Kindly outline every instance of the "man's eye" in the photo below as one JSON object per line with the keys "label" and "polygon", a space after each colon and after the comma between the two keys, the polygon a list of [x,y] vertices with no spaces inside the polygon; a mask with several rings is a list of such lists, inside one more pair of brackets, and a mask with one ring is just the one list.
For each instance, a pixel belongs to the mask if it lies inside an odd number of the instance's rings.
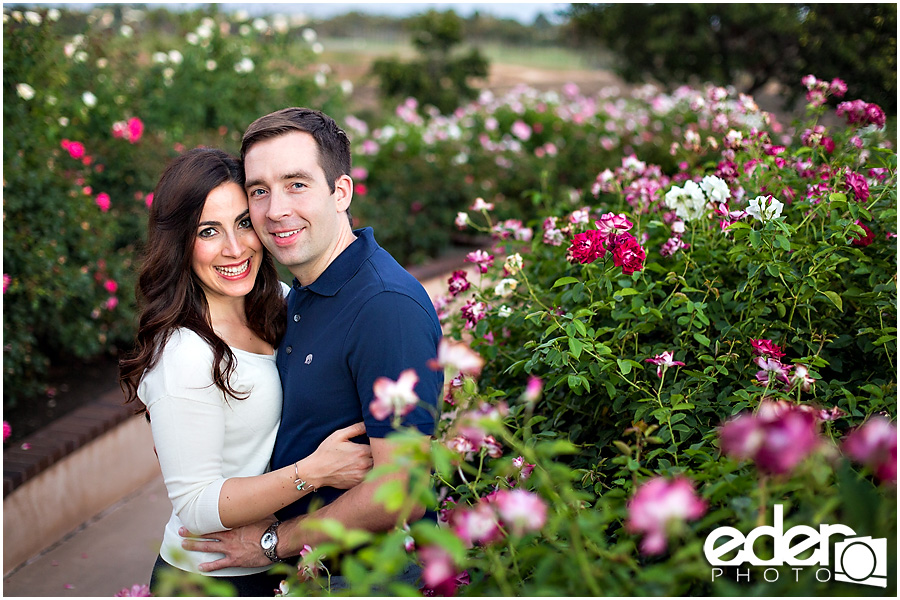
{"label": "man's eye", "polygon": [[300,182],[294,182],[291,184],[291,188],[296,190],[297,189],[301,189],[307,186]]}
{"label": "man's eye", "polygon": [[251,198],[254,197],[258,197],[264,194],[266,190],[259,188],[252,190],[248,193]]}

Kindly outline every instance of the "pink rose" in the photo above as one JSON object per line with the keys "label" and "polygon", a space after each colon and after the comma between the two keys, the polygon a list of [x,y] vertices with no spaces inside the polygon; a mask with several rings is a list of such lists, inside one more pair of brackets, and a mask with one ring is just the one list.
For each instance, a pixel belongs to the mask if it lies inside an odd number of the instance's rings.
{"label": "pink rose", "polygon": [[771,357],[778,359],[784,356],[784,353],[779,346],[769,339],[751,339],[750,341],[754,354]]}
{"label": "pink rose", "polygon": [[864,176],[853,171],[848,171],[846,175],[846,182],[850,191],[852,191],[856,201],[863,202],[867,201],[870,195],[868,184]]}
{"label": "pink rose", "polygon": [[612,236],[627,232],[634,226],[627,218],[625,214],[620,214],[616,215],[612,213],[606,213],[600,217],[600,220],[595,222],[596,227],[606,236]]}
{"label": "pink rose", "polygon": [[152,595],[148,585],[142,585],[136,584],[129,588],[124,588],[115,595],[117,597],[151,597]]}
{"label": "pink rose", "polygon": [[458,537],[470,548],[476,544],[489,544],[500,539],[502,535],[498,517],[493,507],[484,502],[479,502],[473,507],[457,507],[450,516],[449,521],[454,533]]}
{"label": "pink rose", "polygon": [[632,533],[643,533],[644,537],[641,544],[641,551],[645,554],[653,555],[663,553],[667,547],[668,535],[673,525],[700,518],[706,512],[707,506],[706,502],[698,496],[691,481],[683,477],[677,477],[671,481],[661,477],[656,477],[639,486],[634,496],[628,504],[628,517],[626,523],[626,530]]}
{"label": "pink rose", "polygon": [[494,256],[482,250],[477,250],[467,254],[465,258],[465,262],[471,262],[477,264],[481,273],[486,273],[493,264],[495,259]]}
{"label": "pink rose", "polygon": [[854,460],[871,468],[879,480],[896,483],[897,479],[897,427],[886,418],[875,416],[849,434],[844,441],[842,448],[845,453]]}
{"label": "pink rose", "polygon": [[738,459],[752,459],[761,471],[776,474],[788,473],[819,446],[816,411],[804,410],[791,403],[776,404],[764,399],[757,414],[744,413],[725,423],[719,430],[720,446],[723,453]]}
{"label": "pink rose", "polygon": [[83,144],[79,142],[75,142],[65,139],[61,141],[61,145],[70,155],[74,159],[78,159],[82,158],[85,154],[85,148]]}
{"label": "pink rose", "polygon": [[535,493],[522,489],[502,490],[498,491],[495,502],[499,514],[505,526],[515,535],[522,535],[529,532],[539,531],[545,525],[547,514],[547,506],[544,500]]}
{"label": "pink rose", "polygon": [[110,209],[111,202],[109,194],[102,192],[96,196],[95,202],[100,208],[102,212],[106,212]]}
{"label": "pink rose", "polygon": [[455,270],[448,280],[449,288],[449,292],[452,296],[456,296],[470,288],[470,283],[467,279],[467,273],[462,270]]}
{"label": "pink rose", "polygon": [[414,369],[407,369],[401,372],[397,382],[386,377],[380,377],[376,379],[373,386],[374,398],[369,407],[370,412],[376,420],[383,420],[395,413],[400,416],[404,416],[414,409],[419,399],[413,389],[418,382],[419,378]]}
{"label": "pink rose", "polygon": [[140,119],[136,117],[132,117],[127,123],[128,137],[129,142],[133,144],[137,142],[142,136],[144,129],[144,125]]}
{"label": "pink rose", "polygon": [[661,378],[664,370],[677,365],[684,366],[684,362],[673,360],[673,353],[667,351],[651,358],[645,359],[645,362],[649,362],[657,365],[657,376]]}

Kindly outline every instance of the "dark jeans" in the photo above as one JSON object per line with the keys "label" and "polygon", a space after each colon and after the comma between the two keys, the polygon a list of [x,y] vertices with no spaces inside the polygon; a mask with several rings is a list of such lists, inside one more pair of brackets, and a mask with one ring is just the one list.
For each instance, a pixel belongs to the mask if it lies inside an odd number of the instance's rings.
{"label": "dark jeans", "polygon": [[[216,577],[216,581],[228,582],[235,587],[238,597],[273,597],[278,589],[280,582],[284,579],[284,575],[271,574],[266,572],[241,576]],[[159,575],[160,571],[174,571],[184,573],[186,572],[171,565],[158,556],[151,575],[150,586],[151,593],[158,596]]]}

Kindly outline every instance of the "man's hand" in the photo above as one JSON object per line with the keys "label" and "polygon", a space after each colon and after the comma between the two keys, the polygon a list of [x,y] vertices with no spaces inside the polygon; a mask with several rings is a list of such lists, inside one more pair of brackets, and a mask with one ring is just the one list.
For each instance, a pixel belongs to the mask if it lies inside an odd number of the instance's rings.
{"label": "man's hand", "polygon": [[195,537],[183,527],[179,529],[179,535],[185,538],[182,542],[182,548],[189,551],[199,551],[226,554],[223,558],[210,562],[200,564],[198,568],[203,572],[215,571],[227,567],[252,567],[269,566],[271,562],[265,555],[260,544],[260,540],[268,527],[275,519],[267,518],[248,525],[221,532],[206,534],[202,536],[202,540]]}

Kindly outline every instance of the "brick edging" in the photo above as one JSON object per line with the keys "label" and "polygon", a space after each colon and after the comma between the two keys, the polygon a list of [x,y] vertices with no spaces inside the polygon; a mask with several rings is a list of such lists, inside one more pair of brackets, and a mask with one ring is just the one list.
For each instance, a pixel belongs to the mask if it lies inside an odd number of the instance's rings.
{"label": "brick edging", "polygon": [[134,406],[124,404],[124,393],[117,387],[101,395],[92,403],[82,406],[51,422],[16,445],[3,451],[3,494],[4,498],[27,481],[135,414]]}

